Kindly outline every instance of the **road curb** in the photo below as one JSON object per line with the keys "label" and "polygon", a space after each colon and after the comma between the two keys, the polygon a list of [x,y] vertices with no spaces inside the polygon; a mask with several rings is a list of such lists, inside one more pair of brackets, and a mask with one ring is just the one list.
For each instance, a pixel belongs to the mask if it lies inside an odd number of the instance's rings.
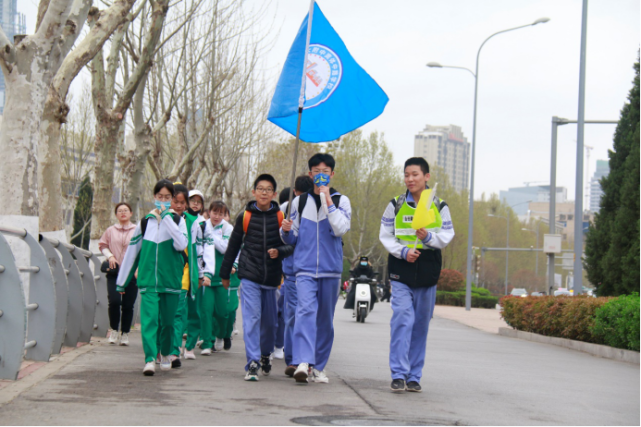
{"label": "road curb", "polygon": [[0,408],[14,399],[24,392],[55,374],[64,367],[81,355],[87,353],[95,348],[96,345],[100,345],[103,343],[99,340],[93,341],[93,339],[90,343],[59,355],[52,359],[43,366],[26,376],[1,389],[0,390]]}
{"label": "road curb", "polygon": [[541,343],[554,345],[591,354],[598,357],[639,365],[640,363],[640,353],[635,351],[620,349],[608,346],[597,344],[562,338],[545,336],[539,334],[521,331],[510,328],[501,327],[499,330],[499,335]]}

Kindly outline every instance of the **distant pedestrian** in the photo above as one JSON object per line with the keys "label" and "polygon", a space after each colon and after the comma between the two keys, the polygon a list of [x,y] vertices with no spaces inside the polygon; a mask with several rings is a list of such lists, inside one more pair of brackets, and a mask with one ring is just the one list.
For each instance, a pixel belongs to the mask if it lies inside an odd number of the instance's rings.
{"label": "distant pedestrian", "polygon": [[122,202],[115,206],[114,212],[119,223],[109,227],[101,237],[99,243],[99,249],[107,260],[104,266],[107,274],[108,306],[109,321],[111,329],[108,340],[110,344],[115,344],[119,341],[120,345],[125,346],[129,345],[128,335],[132,325],[134,313],[134,307],[138,292],[135,277],[122,295],[116,290],[116,280],[127,249],[135,230],[136,225],[130,222],[133,213],[129,204]]}
{"label": "distant pedestrian", "polygon": [[411,226],[417,203],[430,180],[429,166],[425,159],[420,157],[414,157],[407,160],[404,167],[404,180],[408,191],[390,201],[382,217],[380,231],[380,241],[390,254],[388,267],[392,293],[391,304],[392,308],[390,354],[389,360],[392,380],[391,387],[392,392],[422,392],[420,384],[424,364],[428,331],[434,308],[436,296],[436,287],[440,274],[442,262],[441,251],[453,240],[454,232],[450,212],[446,202],[436,198],[429,208],[435,219],[427,227],[414,231]]}

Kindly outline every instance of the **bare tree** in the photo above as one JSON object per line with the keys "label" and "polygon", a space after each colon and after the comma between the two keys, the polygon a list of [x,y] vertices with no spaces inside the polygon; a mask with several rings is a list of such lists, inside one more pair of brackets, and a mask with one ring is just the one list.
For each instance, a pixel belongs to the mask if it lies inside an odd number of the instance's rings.
{"label": "bare tree", "polygon": [[[0,150],[5,156],[0,178],[6,184],[8,196],[14,203],[4,204],[0,209],[0,214],[9,215],[39,216],[39,156],[46,166],[42,180],[49,178],[59,181],[56,189],[47,188],[42,196],[43,206],[49,207],[60,196],[60,153],[56,143],[52,147],[41,142],[41,126],[47,127],[47,121],[57,120],[59,133],[60,117],[66,117],[67,108],[64,103],[70,82],[101,47],[118,25],[125,19],[134,0],[117,0],[108,8],[101,12],[91,6],[92,0],[41,0],[39,6],[35,34],[14,36],[13,44],[0,28],[0,66],[5,78],[7,93],[3,125],[0,131]],[[72,51],[86,20],[92,20],[97,23]],[[48,105],[50,116],[43,122],[43,111],[49,95],[57,97],[57,101]],[[62,210],[59,206],[57,229],[61,228]],[[48,213],[40,218],[48,217]]]}
{"label": "bare tree", "polygon": [[96,116],[95,167],[94,192],[92,210],[93,215],[91,233],[91,240],[96,242],[111,224],[111,201],[114,185],[114,173],[117,147],[124,137],[125,117],[135,94],[140,86],[144,87],[156,50],[159,45],[169,7],[169,0],[148,1],[141,4],[134,15],[139,17],[135,27],[142,41],[138,56],[132,51],[130,71],[128,60],[124,60],[121,69],[122,84],[118,86],[117,77],[120,58],[128,58],[122,51],[129,44],[126,35],[131,22],[127,22],[116,31],[111,42],[106,64],[101,48],[91,62],[93,104]]}

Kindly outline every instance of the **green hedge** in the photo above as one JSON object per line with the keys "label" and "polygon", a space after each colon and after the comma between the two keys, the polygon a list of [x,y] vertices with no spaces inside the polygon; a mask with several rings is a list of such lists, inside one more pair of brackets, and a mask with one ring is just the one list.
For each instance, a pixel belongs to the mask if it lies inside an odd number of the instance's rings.
{"label": "green hedge", "polygon": [[556,297],[552,296],[530,297],[525,298],[508,296],[501,298],[500,303],[503,307],[502,316],[508,325],[518,330],[545,335],[601,344],[611,345],[615,347],[639,350],[639,295],[615,298],[602,297],[598,298],[583,296],[572,297],[562,296]]}
{"label": "green hedge", "polygon": [[591,330],[594,337],[601,342],[613,347],[640,351],[640,302],[639,293],[626,296],[621,296],[607,303],[597,310],[595,320]]}
{"label": "green hedge", "polygon": [[[498,298],[491,295],[491,294],[487,289],[472,287],[472,307],[479,308],[495,308],[498,302]],[[441,305],[465,306],[465,300],[466,292],[464,291],[450,292],[437,290],[436,299],[436,304]]]}

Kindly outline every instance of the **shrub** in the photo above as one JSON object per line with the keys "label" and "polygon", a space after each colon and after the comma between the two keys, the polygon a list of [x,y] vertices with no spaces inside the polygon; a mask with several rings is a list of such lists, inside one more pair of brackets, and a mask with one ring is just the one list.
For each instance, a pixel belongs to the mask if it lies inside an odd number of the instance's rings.
{"label": "shrub", "polygon": [[596,317],[591,329],[593,336],[605,344],[614,347],[639,351],[640,347],[640,300],[638,292],[627,296],[622,296],[612,300],[605,304],[596,311]]}
{"label": "shrub", "polygon": [[529,297],[525,298],[508,296],[501,299],[501,304],[503,308],[502,316],[509,325],[516,329],[545,335],[591,342],[598,342],[593,337],[589,329],[593,323],[596,309],[608,302],[606,298],[572,297]]}
{"label": "shrub", "polygon": [[[477,308],[494,308],[498,302],[498,298],[490,295],[488,290],[481,288],[472,287],[472,297],[471,306]],[[466,294],[465,290],[454,292],[452,292],[437,290],[436,300],[436,304],[442,305],[465,306],[465,298]]]}
{"label": "shrub", "polygon": [[465,279],[463,275],[459,272],[455,270],[447,269],[442,269],[437,285],[440,291],[452,292],[456,292],[464,289],[465,283]]}

